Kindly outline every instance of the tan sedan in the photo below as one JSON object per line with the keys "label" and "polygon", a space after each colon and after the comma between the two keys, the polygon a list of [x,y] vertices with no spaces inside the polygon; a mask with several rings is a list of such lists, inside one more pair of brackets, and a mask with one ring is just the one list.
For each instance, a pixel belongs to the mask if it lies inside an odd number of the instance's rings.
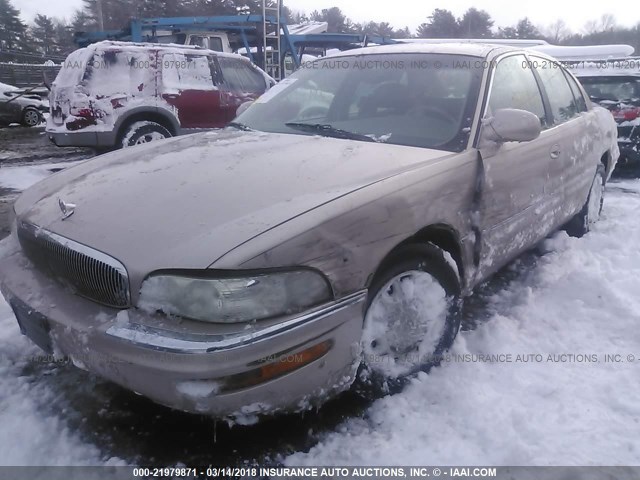
{"label": "tan sedan", "polygon": [[177,138],[104,155],[54,175],[26,191],[16,202],[13,235],[3,244],[0,271],[1,290],[14,310],[22,331],[43,348],[68,356],[78,365],[170,407],[229,418],[306,409],[350,387],[356,378],[380,384],[434,364],[454,340],[459,327],[459,303],[480,282],[554,230],[566,225],[574,234],[585,234],[600,215],[605,182],[618,159],[615,122],[607,111],[592,104],[572,75],[547,56],[511,48],[476,44],[435,44],[367,48],[313,61],[263,95],[225,130]]}

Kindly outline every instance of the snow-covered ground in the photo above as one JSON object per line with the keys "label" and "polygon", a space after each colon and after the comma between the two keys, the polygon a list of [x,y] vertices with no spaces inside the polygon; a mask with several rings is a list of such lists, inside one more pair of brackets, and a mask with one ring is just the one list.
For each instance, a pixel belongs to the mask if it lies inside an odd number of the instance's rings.
{"label": "snow-covered ground", "polygon": [[70,162],[66,162],[50,163],[51,162],[30,165],[8,166],[0,168],[0,187],[21,191],[27,188],[33,184],[51,175],[51,173],[61,169],[67,168],[80,162]]}
{"label": "snow-covered ground", "polygon": [[[31,375],[27,373],[35,356],[42,355],[41,351],[20,334],[17,324],[7,303],[1,298],[0,303],[0,465],[90,465],[106,463],[113,465],[122,464],[119,460],[104,455],[98,446],[87,444],[73,432],[52,406],[56,404],[56,396],[61,393],[53,389],[37,375]],[[39,373],[47,374],[46,370],[38,370]]]}
{"label": "snow-covered ground", "polygon": [[[421,465],[640,465],[640,383],[640,187],[639,181],[627,181],[609,185],[604,218],[591,233],[579,240],[560,232],[542,246],[547,251],[528,274],[514,281],[488,301],[491,318],[473,330],[461,333],[451,353],[463,356],[421,375],[401,393],[376,401],[362,418],[348,420],[333,433],[326,434],[309,453],[297,453],[286,459],[286,464],[364,465]],[[504,355],[494,363],[480,361],[479,354]],[[620,354],[621,363],[605,363],[606,354]],[[518,356],[541,355],[537,359],[518,361]]]}
{"label": "snow-covered ground", "polygon": [[[640,181],[623,181],[609,185],[603,220],[583,239],[573,239],[560,232],[544,243],[544,253],[526,268],[514,262],[515,279],[487,299],[487,307],[477,312],[477,328],[460,334],[451,353],[462,356],[419,376],[401,393],[374,401],[362,417],[348,419],[336,428],[321,434],[315,447],[285,458],[288,465],[308,464],[353,465],[367,464],[614,465],[640,465],[640,407],[639,398],[640,346]],[[22,336],[7,304],[0,298],[0,465],[17,465],[121,463],[110,444],[73,427],[78,415],[69,396],[93,387],[86,373],[74,376],[72,367],[53,373],[56,368],[33,361],[41,352]],[[21,188],[40,175],[37,171],[0,177],[0,185]],[[497,363],[480,362],[479,355],[503,355]],[[148,453],[144,435],[132,443]],[[620,363],[605,362],[605,354],[620,355]],[[97,401],[86,410],[115,408]],[[216,446],[210,438],[211,463],[216,464]],[[62,378],[70,378],[65,388],[57,387]],[[169,442],[181,443],[180,434]],[[518,355],[529,358],[526,363]]]}

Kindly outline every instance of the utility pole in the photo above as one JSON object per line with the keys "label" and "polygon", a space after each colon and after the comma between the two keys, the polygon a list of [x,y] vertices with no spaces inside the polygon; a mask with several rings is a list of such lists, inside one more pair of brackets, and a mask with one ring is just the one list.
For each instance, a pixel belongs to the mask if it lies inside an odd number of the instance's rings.
{"label": "utility pole", "polygon": [[102,0],[96,0],[96,10],[98,25],[98,30],[100,31],[104,31],[104,23],[102,7]]}

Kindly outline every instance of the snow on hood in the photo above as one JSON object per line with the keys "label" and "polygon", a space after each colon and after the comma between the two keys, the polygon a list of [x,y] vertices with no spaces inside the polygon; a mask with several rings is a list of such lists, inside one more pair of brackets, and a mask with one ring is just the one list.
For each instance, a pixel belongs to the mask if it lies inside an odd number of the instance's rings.
{"label": "snow on hood", "polygon": [[[362,187],[449,153],[440,151],[308,136],[226,130],[185,136],[107,154],[56,174],[25,191],[16,203],[16,212],[25,220],[110,254],[124,263],[132,277],[163,268],[205,268],[233,248],[297,216]],[[63,222],[57,198],[77,205],[75,214]]]}

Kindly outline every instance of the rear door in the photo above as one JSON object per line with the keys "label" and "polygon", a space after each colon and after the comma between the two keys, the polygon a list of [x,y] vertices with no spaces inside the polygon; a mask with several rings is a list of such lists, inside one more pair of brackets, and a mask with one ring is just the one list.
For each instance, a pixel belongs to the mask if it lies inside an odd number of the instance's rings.
{"label": "rear door", "polygon": [[543,232],[540,228],[547,213],[545,198],[545,184],[551,161],[550,154],[555,138],[549,128],[549,117],[539,85],[523,54],[516,54],[501,58],[494,69],[487,103],[483,117],[490,117],[495,110],[506,108],[516,108],[531,112],[540,119],[543,130],[539,138],[529,142],[507,142],[500,145],[479,146],[483,162],[484,174],[481,202],[478,222],[481,233],[481,263],[479,267],[480,276],[485,277],[499,268],[538,239]]}
{"label": "rear door", "polygon": [[254,66],[244,59],[220,55],[218,59],[224,81],[222,88],[224,98],[226,119],[230,122],[235,118],[237,109],[240,105],[246,102],[255,100],[267,90],[268,86],[265,77]]}
{"label": "rear door", "polygon": [[162,62],[162,90],[161,97],[177,114],[182,129],[224,127],[228,122],[225,107],[221,94],[218,75],[214,58],[204,54],[165,53]]}
{"label": "rear door", "polygon": [[549,132],[554,141],[550,151],[550,162],[546,177],[545,190],[551,207],[556,213],[552,227],[560,225],[571,218],[585,203],[589,187],[592,183],[596,164],[594,145],[595,138],[588,134],[588,119],[594,113],[587,111],[586,102],[573,78],[558,63],[544,58],[530,55],[530,64],[540,81],[551,112],[552,122]]}

